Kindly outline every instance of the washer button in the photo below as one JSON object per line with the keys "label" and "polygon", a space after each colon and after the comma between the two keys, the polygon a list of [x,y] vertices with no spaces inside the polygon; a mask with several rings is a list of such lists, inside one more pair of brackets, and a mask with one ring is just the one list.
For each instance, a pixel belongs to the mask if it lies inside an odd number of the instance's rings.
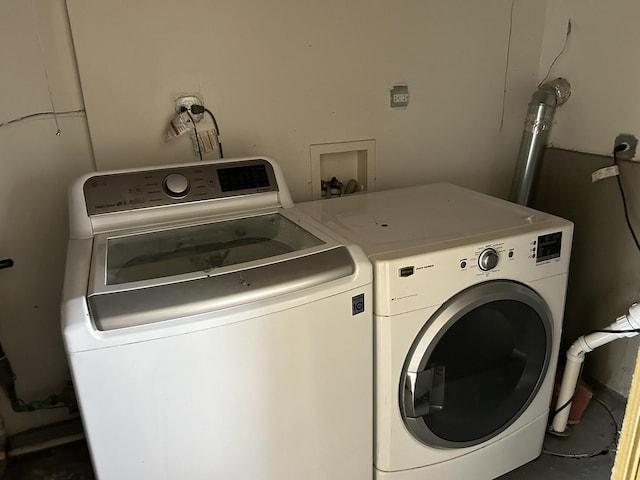
{"label": "washer button", "polygon": [[170,196],[175,198],[179,198],[183,197],[188,193],[189,189],[189,182],[188,178],[183,175],[174,173],[168,175],[164,180],[163,185],[165,192]]}

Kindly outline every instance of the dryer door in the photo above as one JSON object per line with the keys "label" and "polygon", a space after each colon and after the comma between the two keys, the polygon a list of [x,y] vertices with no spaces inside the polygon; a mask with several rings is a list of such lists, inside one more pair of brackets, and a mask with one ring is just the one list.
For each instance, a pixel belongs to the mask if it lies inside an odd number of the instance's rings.
{"label": "dryer door", "polygon": [[400,385],[400,407],[406,427],[420,441],[428,445],[449,448],[458,448],[479,444],[502,432],[518,418],[531,402],[540,387],[549,364],[552,340],[552,315],[544,300],[533,290],[522,284],[510,281],[493,281],[477,285],[459,293],[442,306],[427,322],[414,342],[405,362]]}

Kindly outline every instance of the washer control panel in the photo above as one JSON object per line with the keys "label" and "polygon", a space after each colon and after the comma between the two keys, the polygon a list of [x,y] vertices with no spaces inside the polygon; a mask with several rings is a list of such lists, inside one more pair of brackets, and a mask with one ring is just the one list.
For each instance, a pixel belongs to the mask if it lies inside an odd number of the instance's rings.
{"label": "washer control panel", "polygon": [[227,162],[141,171],[94,175],[85,181],[83,188],[87,212],[90,215],[123,211],[236,196],[278,191],[278,187],[273,167],[266,159],[253,159],[241,161]]}

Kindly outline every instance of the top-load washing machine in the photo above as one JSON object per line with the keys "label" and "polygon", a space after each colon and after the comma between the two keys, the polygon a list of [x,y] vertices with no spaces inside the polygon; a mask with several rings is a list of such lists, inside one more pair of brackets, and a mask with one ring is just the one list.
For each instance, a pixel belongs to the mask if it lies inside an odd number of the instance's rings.
{"label": "top-load washing machine", "polygon": [[362,249],[336,240],[335,236],[294,208],[278,164],[267,158],[247,158],[150,168],[95,173],[84,176],[71,188],[71,239],[69,243],[62,313],[63,336],[96,475],[101,480],[224,480],[372,479],[372,268]]}
{"label": "top-load washing machine", "polygon": [[448,184],[434,184],[305,203],[298,206],[318,221],[364,249],[374,266],[374,336],[375,340],[374,447],[375,478],[396,480],[447,479],[493,479],[537,457],[541,452],[554,381],[559,346],[573,228],[570,221]]}

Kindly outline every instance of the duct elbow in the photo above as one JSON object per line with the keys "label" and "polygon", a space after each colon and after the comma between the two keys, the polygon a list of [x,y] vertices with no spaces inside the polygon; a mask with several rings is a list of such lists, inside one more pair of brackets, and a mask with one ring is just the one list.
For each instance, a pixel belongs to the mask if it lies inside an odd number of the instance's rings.
{"label": "duct elbow", "polygon": [[532,96],[532,103],[539,104],[544,104],[554,108],[558,107],[566,103],[571,95],[571,85],[565,78],[557,78],[539,86]]}

